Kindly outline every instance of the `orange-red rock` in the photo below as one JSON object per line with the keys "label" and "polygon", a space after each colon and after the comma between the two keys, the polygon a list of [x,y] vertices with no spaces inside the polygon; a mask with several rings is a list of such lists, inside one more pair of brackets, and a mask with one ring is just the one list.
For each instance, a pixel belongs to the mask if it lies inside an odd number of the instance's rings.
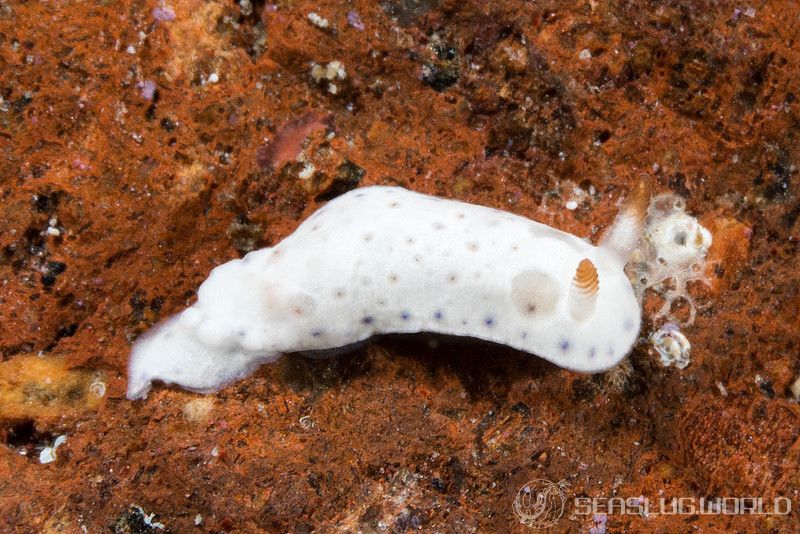
{"label": "orange-red rock", "polygon": [[[384,0],[377,2],[122,0],[115,2],[0,2],[0,361],[0,532],[148,531],[145,518],[175,532],[327,532],[341,530],[412,532],[528,532],[511,510],[516,493],[530,480],[567,481],[567,509],[555,528],[560,532],[587,531],[593,518],[575,513],[574,496],[674,497],[780,495],[798,499],[797,410],[785,388],[797,368],[800,321],[799,186],[800,58],[795,1],[579,2]],[[629,366],[604,376],[579,376],[502,347],[419,338],[380,339],[361,350],[326,361],[291,355],[200,403],[194,394],[158,386],[144,403],[124,400],[126,365],[132,339],[187,304],[210,269],[255,247],[275,244],[336,192],[354,185],[388,184],[506,209],[596,241],[641,173],[652,175],[655,192],[674,191],[715,235],[709,261],[713,291],[692,291],[698,318],[684,332],[692,344],[692,364],[684,370],[664,369],[643,343],[632,351]],[[796,509],[791,516],[608,516],[609,532],[796,532]],[[332,114],[334,138],[321,129],[299,136],[309,166],[294,162],[295,140],[274,170],[258,168],[256,152],[286,124],[317,110]],[[347,71],[334,92],[311,76],[312,64],[327,65],[335,60]],[[37,453],[66,434],[55,461],[40,465]],[[108,389],[96,402],[84,392],[99,375]],[[645,307],[643,338],[651,331],[654,299]],[[577,186],[583,192],[576,210],[564,208]],[[171,8],[175,20],[156,20],[156,8]],[[308,19],[312,12],[329,22],[324,28]]]}

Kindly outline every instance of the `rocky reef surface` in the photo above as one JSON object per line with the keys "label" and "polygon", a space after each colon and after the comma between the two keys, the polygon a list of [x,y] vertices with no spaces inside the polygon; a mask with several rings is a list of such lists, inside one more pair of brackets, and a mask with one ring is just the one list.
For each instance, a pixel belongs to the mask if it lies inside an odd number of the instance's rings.
{"label": "rocky reef surface", "polygon": [[[0,529],[4,532],[508,532],[528,532],[514,500],[541,481],[559,482],[565,505],[554,526],[555,531],[795,532],[800,501],[800,316],[798,163],[800,159],[800,28],[795,1],[475,1],[429,0],[333,1],[114,0],[23,2],[1,0],[0,9]],[[461,340],[415,337],[377,339],[362,349],[329,360],[290,355],[212,396],[157,386],[143,402],[124,399],[130,343],[152,325],[192,303],[199,284],[217,264],[279,241],[326,201],[359,185],[390,184],[512,211],[596,242],[623,198],[644,173],[657,193],[674,195],[713,237],[702,272],[684,279],[685,292],[667,282],[644,290],[642,338],[624,364],[602,375],[579,375],[507,348]],[[791,499],[790,514],[659,514],[659,498],[762,497],[764,512]],[[666,325],[675,350],[692,353],[668,368],[650,336]],[[612,496],[630,500],[627,514],[601,508]],[[574,500],[597,497],[601,507],[589,513]],[[648,499],[649,514],[629,512]]]}

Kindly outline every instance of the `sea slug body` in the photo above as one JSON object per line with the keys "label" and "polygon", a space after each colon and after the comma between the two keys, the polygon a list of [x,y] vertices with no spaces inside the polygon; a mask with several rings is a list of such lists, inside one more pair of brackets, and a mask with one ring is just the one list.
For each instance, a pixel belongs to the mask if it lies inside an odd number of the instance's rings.
{"label": "sea slug body", "polygon": [[135,341],[129,365],[128,398],[145,398],[154,379],[199,392],[213,392],[287,352],[325,350],[350,345],[377,334],[430,332],[484,339],[540,356],[562,367],[583,372],[597,372],[615,366],[630,350],[640,331],[640,306],[623,268],[642,231],[649,194],[643,182],[634,190],[598,246],[526,218],[490,208],[415,193],[399,187],[373,186],[354,190],[336,198],[310,216],[296,231],[274,247],[258,250],[214,268],[199,289],[196,303]]}

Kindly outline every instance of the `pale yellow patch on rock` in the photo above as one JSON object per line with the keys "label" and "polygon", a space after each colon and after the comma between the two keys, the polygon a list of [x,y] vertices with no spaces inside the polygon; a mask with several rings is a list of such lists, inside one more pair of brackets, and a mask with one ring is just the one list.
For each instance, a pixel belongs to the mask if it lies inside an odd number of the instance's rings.
{"label": "pale yellow patch on rock", "polygon": [[0,363],[0,421],[7,420],[32,419],[37,420],[59,417],[73,411],[82,411],[96,408],[103,401],[103,397],[94,394],[92,386],[98,379],[97,374],[90,371],[71,369],[62,357],[42,357],[34,355],[18,355],[8,361]]}

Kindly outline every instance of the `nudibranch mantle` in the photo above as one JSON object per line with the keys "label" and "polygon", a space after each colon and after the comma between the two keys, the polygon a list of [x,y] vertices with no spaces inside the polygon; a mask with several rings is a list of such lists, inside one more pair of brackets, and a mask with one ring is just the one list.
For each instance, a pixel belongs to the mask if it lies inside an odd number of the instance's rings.
{"label": "nudibranch mantle", "polygon": [[476,338],[510,346],[542,357],[561,367],[582,372],[599,372],[614,366],[629,352],[640,331],[641,309],[623,267],[641,234],[649,196],[646,186],[641,183],[630,196],[597,247],[568,233],[504,211],[412,192],[399,187],[375,186],[354,189],[321,207],[280,243],[217,266],[199,288],[195,304],[157,326],[135,342],[129,364],[128,399],[145,398],[154,379],[199,392],[213,392],[287,352],[324,350],[351,345],[377,334],[429,332]]}

